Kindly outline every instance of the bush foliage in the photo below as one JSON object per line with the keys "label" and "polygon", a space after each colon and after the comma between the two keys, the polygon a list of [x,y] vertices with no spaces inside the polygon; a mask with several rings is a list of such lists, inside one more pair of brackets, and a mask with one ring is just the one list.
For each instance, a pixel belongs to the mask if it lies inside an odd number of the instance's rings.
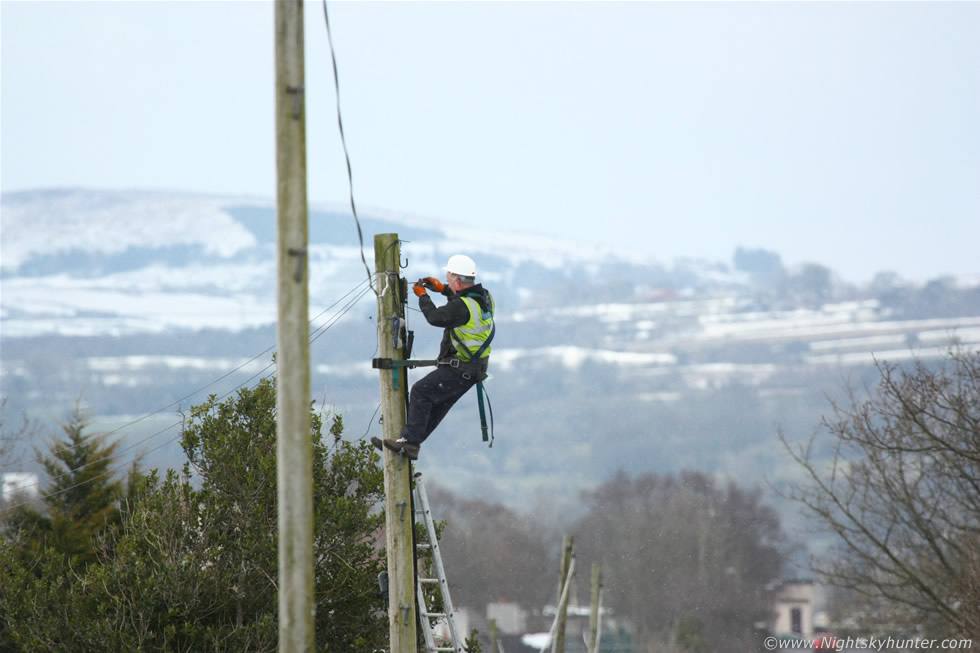
{"label": "bush foliage", "polygon": [[[9,529],[0,558],[0,651],[102,650],[107,651],[275,651],[278,644],[276,466],[276,395],[274,383],[265,380],[221,403],[213,396],[186,415],[181,442],[187,461],[182,470],[138,475],[100,530],[87,525],[75,535],[86,537],[91,556],[86,559],[41,540],[22,527]],[[342,420],[335,416],[327,434],[322,433],[322,418],[313,412],[315,626],[317,651],[361,651],[384,647],[388,629],[375,581],[385,562],[375,540],[384,518],[378,508],[384,488],[377,456],[366,443],[341,440]],[[104,480],[76,488],[90,500],[114,485]]]}

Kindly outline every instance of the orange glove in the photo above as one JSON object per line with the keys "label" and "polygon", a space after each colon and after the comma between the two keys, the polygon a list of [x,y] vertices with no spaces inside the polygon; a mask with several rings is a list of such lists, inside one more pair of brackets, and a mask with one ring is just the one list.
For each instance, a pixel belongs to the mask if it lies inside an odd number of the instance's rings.
{"label": "orange glove", "polygon": [[426,288],[422,284],[417,282],[413,287],[414,292],[417,297],[421,297],[423,295],[427,295]]}
{"label": "orange glove", "polygon": [[433,290],[437,292],[442,293],[445,288],[445,284],[440,280],[435,277],[429,277],[420,279],[424,286]]}

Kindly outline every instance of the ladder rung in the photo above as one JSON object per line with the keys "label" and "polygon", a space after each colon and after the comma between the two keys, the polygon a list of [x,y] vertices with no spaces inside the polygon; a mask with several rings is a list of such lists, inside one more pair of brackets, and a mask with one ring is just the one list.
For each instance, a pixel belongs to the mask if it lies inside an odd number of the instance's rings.
{"label": "ladder rung", "polygon": [[[453,612],[427,612],[428,608],[423,591],[423,585],[437,585],[442,593],[442,602],[443,606],[452,604],[439,550],[439,546],[435,533],[435,528],[426,496],[419,477],[416,488],[418,503],[414,511],[415,516],[421,518],[425,525],[425,534],[419,537],[427,540],[416,542],[415,547],[420,550],[428,549],[431,553],[431,565],[436,578],[418,578],[416,588],[420,621],[424,631],[427,653],[443,652],[448,653],[464,653],[460,642],[461,636],[457,631]],[[443,620],[448,625],[452,646],[436,646],[433,637],[434,620]]]}

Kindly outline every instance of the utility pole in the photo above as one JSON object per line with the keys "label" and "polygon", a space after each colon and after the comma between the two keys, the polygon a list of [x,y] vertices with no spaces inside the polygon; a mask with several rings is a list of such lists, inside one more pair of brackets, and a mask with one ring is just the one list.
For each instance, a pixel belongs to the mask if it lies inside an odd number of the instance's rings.
{"label": "utility pole", "polygon": [[592,566],[591,589],[591,603],[589,629],[588,649],[588,653],[597,653],[599,625],[601,602],[601,570],[599,562],[594,562]]}
{"label": "utility pole", "polygon": [[[412,462],[402,455],[385,448],[383,452],[383,465],[385,496],[387,564],[388,573],[390,653],[417,653],[414,524],[411,496]],[[375,238],[375,258],[378,294],[378,315],[377,320],[379,357],[403,361],[403,329],[404,311],[400,275],[400,249],[397,234],[377,234]],[[406,420],[407,368],[392,365],[392,369],[380,369],[383,428],[383,439],[398,440]]]}
{"label": "utility pole", "polygon": [[568,598],[570,593],[568,585],[573,582],[572,576],[574,554],[573,549],[574,536],[566,535],[563,541],[562,555],[560,565],[560,579],[558,589],[558,598],[555,636],[552,648],[552,653],[565,653],[565,627],[567,612]]}
{"label": "utility pole", "polygon": [[278,291],[277,370],[277,477],[279,577],[279,653],[305,653],[314,649],[312,476],[307,243],[308,237],[307,212],[304,79],[303,0],[277,0],[275,6],[277,189],[277,259]]}

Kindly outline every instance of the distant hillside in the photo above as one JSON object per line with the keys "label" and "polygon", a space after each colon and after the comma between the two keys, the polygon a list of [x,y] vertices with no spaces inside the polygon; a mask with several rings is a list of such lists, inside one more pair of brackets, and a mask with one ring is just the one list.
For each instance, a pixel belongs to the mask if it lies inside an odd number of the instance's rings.
{"label": "distant hillside", "polygon": [[[475,398],[466,397],[426,445],[421,466],[450,488],[523,506],[542,494],[570,500],[620,467],[631,471],[697,469],[755,482],[784,480],[797,474],[775,442],[776,426],[799,438],[811,433],[827,409],[826,396],[840,396],[845,378],[858,385],[874,380],[873,360],[941,357],[952,337],[971,347],[980,346],[980,282],[943,278],[916,285],[883,273],[865,288],[852,285],[817,263],[786,270],[776,252],[739,249],[731,262],[679,261],[668,266],[639,254],[537,236],[471,230],[402,216],[367,213],[361,220],[367,259],[373,268],[373,233],[399,233],[407,279],[439,273],[449,255],[462,251],[472,255],[498,303],[498,327],[489,382],[497,439],[491,450],[480,442]],[[2,195],[1,307],[2,393],[10,416],[24,411],[50,421],[64,416],[80,393],[101,428],[110,429],[157,465],[178,461],[179,410],[271,373],[275,334],[275,224],[273,203],[259,199],[162,193],[60,190]],[[314,397],[345,416],[347,438],[378,433],[378,372],[369,366],[376,349],[376,312],[352,217],[344,211],[312,205],[310,215],[311,329]],[[412,300],[407,314],[419,357],[434,357],[440,333],[424,324]]]}
{"label": "distant hillside", "polygon": [[[3,234],[0,268],[6,293],[3,302],[5,324],[9,334],[157,332],[171,328],[243,328],[274,322],[275,210],[270,202],[256,199],[143,192],[60,190],[4,194],[2,198]],[[564,278],[594,278],[608,270],[629,270],[635,259],[582,244],[535,236],[478,232],[451,225],[432,226],[412,218],[368,214],[361,217],[367,259],[373,268],[373,234],[396,232],[402,239],[406,274],[420,276],[438,272],[450,254],[465,250],[478,260],[487,280],[496,282],[501,294],[519,291],[521,282],[537,285]],[[309,227],[312,302],[332,301],[338,288],[349,288],[365,277],[355,222],[349,213],[311,205]]]}

